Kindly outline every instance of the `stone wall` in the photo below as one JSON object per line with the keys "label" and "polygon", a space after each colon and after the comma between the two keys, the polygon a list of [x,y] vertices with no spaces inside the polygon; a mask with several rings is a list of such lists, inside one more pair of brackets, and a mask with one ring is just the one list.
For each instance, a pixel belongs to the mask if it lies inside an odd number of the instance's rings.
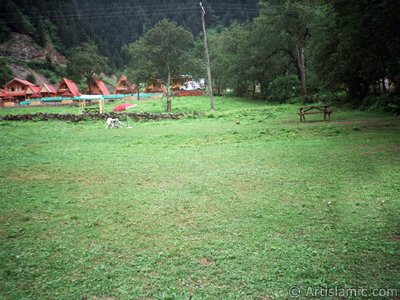
{"label": "stone wall", "polygon": [[89,120],[99,120],[106,121],[107,118],[117,118],[122,121],[126,120],[128,117],[132,120],[138,121],[142,120],[144,121],[157,120],[175,120],[180,119],[183,115],[183,113],[166,113],[160,114],[144,113],[115,113],[104,113],[103,114],[97,113],[73,114],[63,114],[41,113],[26,114],[14,115],[10,115],[0,116],[0,121],[47,121],[54,120],[75,122],[79,122]]}

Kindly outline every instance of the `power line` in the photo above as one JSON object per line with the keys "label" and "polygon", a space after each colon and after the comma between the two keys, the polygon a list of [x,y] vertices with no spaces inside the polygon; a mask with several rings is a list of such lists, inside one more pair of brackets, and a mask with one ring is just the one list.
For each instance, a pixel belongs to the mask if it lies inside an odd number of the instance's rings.
{"label": "power line", "polygon": [[[178,9],[170,7],[170,5],[148,5],[137,7],[125,7],[111,8],[105,7],[82,9],[76,9],[76,13],[65,14],[61,15],[64,20],[82,19],[83,18],[88,19],[111,18],[118,16],[125,16],[129,17],[159,15],[165,14],[168,15],[176,15],[184,13],[187,14],[198,14],[198,9],[197,7],[198,3],[192,3]],[[206,8],[214,13],[237,13],[258,14],[259,10],[250,5],[230,4],[225,3],[209,4]],[[41,10],[41,14],[37,16],[30,16],[29,19],[34,22],[44,18],[52,20],[56,20],[60,17],[56,15],[60,11],[52,10]],[[1,18],[10,24],[23,22],[21,20],[11,20],[4,14],[0,14]]]}

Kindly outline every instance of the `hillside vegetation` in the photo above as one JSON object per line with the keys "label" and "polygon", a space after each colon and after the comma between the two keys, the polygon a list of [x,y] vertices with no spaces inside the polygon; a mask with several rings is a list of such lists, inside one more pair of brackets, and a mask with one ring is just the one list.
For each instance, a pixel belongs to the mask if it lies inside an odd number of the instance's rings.
{"label": "hillside vegetation", "polygon": [[[0,3],[1,18],[0,25],[0,42],[8,40],[12,31],[32,36],[39,46],[45,46],[48,41],[52,42],[57,50],[65,55],[69,48],[90,40],[96,42],[101,50],[101,54],[108,57],[112,67],[121,68],[128,62],[122,51],[123,46],[136,40],[159,21],[165,18],[171,18],[197,35],[201,30],[200,8],[198,2],[185,0],[175,1],[157,1],[153,0],[145,1],[132,0],[128,1],[124,0],[110,1],[102,0],[98,1],[84,0],[75,1],[71,0],[59,0],[48,2],[37,0],[18,1],[6,0]],[[207,9],[207,21],[210,27],[218,26],[222,27],[227,26],[236,21],[248,21],[257,14],[257,0],[228,1],[224,2],[206,0],[202,2]]]}

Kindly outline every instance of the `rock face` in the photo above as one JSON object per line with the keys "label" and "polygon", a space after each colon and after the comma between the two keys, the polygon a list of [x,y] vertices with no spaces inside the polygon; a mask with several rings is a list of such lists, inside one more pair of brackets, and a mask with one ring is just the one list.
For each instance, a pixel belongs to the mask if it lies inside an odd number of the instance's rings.
{"label": "rock face", "polygon": [[45,48],[40,47],[34,42],[32,38],[26,35],[21,34],[17,33],[12,33],[11,38],[7,41],[1,44],[0,45],[0,56],[6,56],[16,58],[24,60],[37,60],[42,61],[46,60],[47,55],[53,62],[60,64],[65,64],[66,62],[65,57],[58,53],[52,44],[47,44]]}
{"label": "rock face", "polygon": [[44,76],[38,73],[32,69],[27,67],[25,67],[15,64],[9,64],[10,69],[13,71],[14,77],[25,79],[30,74],[34,76],[36,80],[35,84],[40,85],[46,84],[48,85],[52,85],[52,83]]}

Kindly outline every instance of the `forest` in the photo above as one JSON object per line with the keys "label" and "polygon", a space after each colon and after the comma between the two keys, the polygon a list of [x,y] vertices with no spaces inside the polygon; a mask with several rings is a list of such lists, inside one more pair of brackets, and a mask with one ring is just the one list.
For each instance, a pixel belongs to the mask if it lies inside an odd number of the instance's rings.
{"label": "forest", "polygon": [[[299,1],[293,0],[249,0],[245,1],[204,1],[204,5],[214,88],[218,94],[228,91],[238,96],[254,97],[279,102],[302,100],[306,102],[318,99],[333,98],[360,107],[376,106],[399,112],[398,87],[400,83],[400,27],[399,23],[400,9],[395,0],[374,1],[314,0]],[[0,41],[7,40],[12,31],[31,35],[40,46],[52,42],[58,50],[68,56],[75,47],[88,42],[96,45],[100,55],[108,59],[107,72],[134,74],[140,59],[131,51],[134,44],[138,42],[161,20],[170,19],[194,37],[185,48],[186,57],[192,57],[196,64],[189,72],[198,77],[206,77],[200,8],[197,2],[185,1],[89,1],[52,1],[48,3],[37,0],[14,1],[16,0],[1,1]],[[154,75],[157,70],[147,70],[147,76]],[[178,67],[175,72],[183,72]]]}

